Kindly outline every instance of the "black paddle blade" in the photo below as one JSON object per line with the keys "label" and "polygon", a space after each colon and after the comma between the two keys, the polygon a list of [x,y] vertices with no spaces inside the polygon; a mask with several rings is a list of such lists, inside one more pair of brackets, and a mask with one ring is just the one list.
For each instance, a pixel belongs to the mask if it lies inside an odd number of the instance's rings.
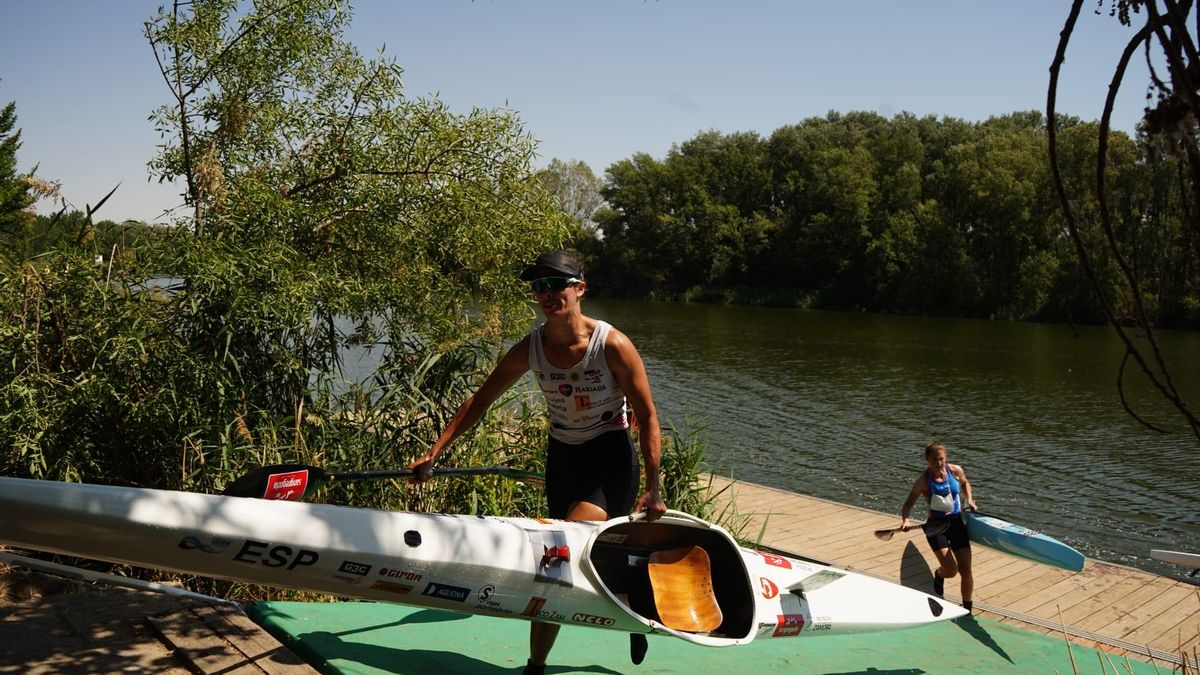
{"label": "black paddle blade", "polygon": [[300,501],[323,485],[327,479],[326,471],[318,467],[298,464],[283,464],[257,468],[227,485],[222,494],[228,496],[232,496],[279,500]]}
{"label": "black paddle blade", "polygon": [[878,530],[874,531],[874,534],[878,539],[886,541],[891,539],[897,531],[897,529],[885,529],[883,530]]}
{"label": "black paddle blade", "polygon": [[907,527],[894,528],[877,530],[874,531],[874,536],[881,540],[887,541],[893,538],[894,534],[898,532],[907,532],[921,526],[919,525],[911,525]]}

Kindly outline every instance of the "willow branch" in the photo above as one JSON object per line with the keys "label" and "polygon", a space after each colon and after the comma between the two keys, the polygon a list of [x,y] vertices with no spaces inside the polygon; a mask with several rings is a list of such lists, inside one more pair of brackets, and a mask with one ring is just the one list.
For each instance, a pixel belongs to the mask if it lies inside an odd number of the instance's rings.
{"label": "willow branch", "polygon": [[[1067,48],[1082,6],[1082,0],[1074,0],[1059,41],[1050,70],[1050,82],[1047,95],[1048,151],[1053,185],[1061,203],[1068,230],[1085,271],[1106,317],[1126,347],[1126,361],[1131,355],[1163,395],[1173,402],[1188,422],[1194,434],[1200,439],[1200,424],[1174,392],[1174,386],[1169,393],[1154,375],[1117,319],[1111,304],[1103,292],[1086,244],[1083,240],[1078,220],[1067,194],[1058,161],[1056,105],[1057,87]],[[1101,149],[1098,160],[1098,197],[1103,197],[1107,141],[1113,100],[1124,75],[1124,70],[1137,45],[1149,38],[1140,31],[1126,48],[1111,84],[1101,127]],[[1110,220],[1105,219],[1105,233],[1128,279],[1136,283],[1131,271],[1115,247],[1115,240]],[[1131,411],[1126,402],[1119,377],[1118,386],[1123,404],[1136,421],[1157,430]],[[1161,31],[1161,26],[1154,26],[1152,20],[1145,29]],[[1142,310],[1143,325],[1150,331],[1150,324]],[[1165,371],[1165,366],[1155,344],[1156,353]],[[1102,213],[1106,214],[1108,205],[1105,201]]]}
{"label": "willow branch", "polygon": [[195,82],[185,94],[189,96],[197,91],[217,68],[224,65],[223,60],[240,41],[257,30],[260,25],[270,19],[299,4],[302,0],[293,0],[293,2],[278,8],[273,11],[259,17],[255,20],[247,23],[241,32],[234,36],[215,58],[211,59],[207,68],[195,78]]}
{"label": "willow branch", "polygon": [[1147,428],[1165,434],[1165,430],[1144,419],[1134,411],[1126,398],[1123,383],[1125,369],[1131,355],[1136,353],[1127,350],[1124,355],[1120,365],[1116,382],[1117,389],[1122,406],[1127,413],[1137,421]]}
{"label": "willow branch", "polygon": [[[1107,180],[1107,153],[1113,108],[1129,62],[1141,43],[1149,38],[1153,31],[1152,25],[1147,24],[1128,43],[1119,60],[1109,87],[1099,129],[1097,161],[1097,197],[1101,222],[1111,254],[1119,266],[1131,289],[1139,323],[1144,329],[1158,368],[1165,383],[1161,383],[1145,362],[1139,350],[1133,349],[1134,357],[1160,392],[1179,407],[1182,401],[1170,374],[1154,334],[1153,326],[1143,302],[1140,284],[1126,257],[1121,252],[1112,222],[1111,211],[1108,201]],[[1117,328],[1123,333],[1123,328]]]}
{"label": "willow branch", "polygon": [[1086,274],[1108,321],[1114,328],[1128,351],[1137,351],[1129,337],[1120,326],[1108,298],[1100,291],[1101,287],[1088,250],[1082,238],[1078,221],[1067,194],[1058,161],[1056,102],[1057,87],[1062,65],[1065,60],[1065,52],[1079,15],[1083,0],[1073,0],[1050,70],[1050,82],[1047,97],[1047,135],[1049,160],[1053,185],[1062,206],[1069,233]]}
{"label": "willow branch", "polygon": [[[186,100],[190,94],[185,95],[182,91],[183,84],[181,63],[183,59],[177,42],[173,48],[174,56],[174,69],[175,77],[174,90],[179,108],[180,120],[181,148],[183,155],[184,173],[188,188],[188,194],[193,206],[194,232],[199,233],[202,226],[202,208],[199,195],[199,189],[195,181],[190,138],[190,129],[187,119]],[[172,21],[176,26],[179,22],[180,1],[174,3]]]}
{"label": "willow branch", "polygon": [[1188,104],[1194,118],[1200,120],[1200,103],[1194,95],[1194,88],[1190,88],[1186,65],[1182,62],[1178,51],[1172,48],[1173,39],[1165,32],[1164,24],[1172,19],[1170,15],[1170,7],[1168,7],[1168,14],[1165,19],[1158,12],[1156,4],[1153,0],[1145,2],[1150,19],[1147,24],[1153,27],[1154,32],[1160,44],[1163,48],[1168,64],[1173,84],[1172,92],[1178,96],[1183,89],[1184,102]]}

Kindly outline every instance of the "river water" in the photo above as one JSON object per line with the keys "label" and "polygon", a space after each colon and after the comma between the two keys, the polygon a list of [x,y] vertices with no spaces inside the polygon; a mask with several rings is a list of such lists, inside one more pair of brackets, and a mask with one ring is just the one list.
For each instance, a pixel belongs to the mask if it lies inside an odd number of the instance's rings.
{"label": "river water", "polygon": [[[707,469],[742,480],[895,514],[924,465],[923,448],[933,438],[948,444],[950,461],[965,466],[980,510],[1060,538],[1088,556],[1177,577],[1183,569],[1149,559],[1150,548],[1200,552],[1200,442],[1130,364],[1125,393],[1135,410],[1170,433],[1147,430],[1123,410],[1115,383],[1124,347],[1110,327],[1055,325],[751,307],[586,299],[584,312],[613,323],[633,340],[645,360],[661,422],[679,427],[697,420],[708,443]],[[1200,334],[1166,330],[1156,334],[1190,403],[1200,407]],[[346,353],[346,374],[359,381],[374,370],[379,354],[353,348]]]}
{"label": "river water", "polygon": [[[947,443],[950,461],[964,465],[981,509],[1061,539],[1091,557],[1176,576],[1181,569],[1149,559],[1151,547],[1199,552],[1200,443],[1137,373],[1127,373],[1127,396],[1140,414],[1170,431],[1162,434],[1142,427],[1122,409],[1115,383],[1123,349],[1111,328],[1015,323],[802,310],[587,299],[584,312],[611,322],[632,338],[645,360],[661,421],[681,427],[690,418],[701,421],[708,444],[708,468],[738,479],[896,514],[923,465],[923,448],[931,438]],[[1200,334],[1165,331],[1156,334],[1194,406],[1200,402]]]}

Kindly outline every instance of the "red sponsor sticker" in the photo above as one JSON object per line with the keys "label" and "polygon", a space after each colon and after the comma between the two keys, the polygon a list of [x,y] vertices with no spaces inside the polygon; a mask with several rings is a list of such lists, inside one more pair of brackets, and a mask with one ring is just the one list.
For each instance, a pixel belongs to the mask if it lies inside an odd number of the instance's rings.
{"label": "red sponsor sticker", "polygon": [[785,558],[780,556],[758,551],[759,554],[764,558],[764,562],[769,565],[786,569],[791,569],[791,563]]}
{"label": "red sponsor sticker", "polygon": [[277,500],[300,501],[305,493],[308,481],[308,470],[299,470],[291,472],[272,474],[268,477],[266,489],[262,499]]}
{"label": "red sponsor sticker", "polygon": [[760,579],[760,584],[762,591],[762,596],[766,599],[772,599],[778,595],[778,588],[774,582],[762,576]]}
{"label": "red sponsor sticker", "polygon": [[799,635],[803,628],[804,624],[804,616],[801,614],[786,614],[777,616],[777,626],[772,637],[789,637]]}

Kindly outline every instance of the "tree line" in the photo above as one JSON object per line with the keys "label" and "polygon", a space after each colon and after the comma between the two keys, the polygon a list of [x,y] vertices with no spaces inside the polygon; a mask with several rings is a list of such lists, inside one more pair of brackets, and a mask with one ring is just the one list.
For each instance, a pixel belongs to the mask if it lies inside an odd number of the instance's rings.
{"label": "tree line", "polygon": [[[661,160],[641,152],[610,166],[596,186],[605,203],[588,214],[591,226],[579,227],[574,243],[589,261],[594,291],[623,297],[765,304],[986,318],[1102,323],[1105,316],[1081,269],[1050,179],[1045,115],[1031,110],[996,117],[980,122],[903,113],[889,118],[871,112],[832,113],[776,129],[772,134],[703,132],[674,146]],[[1141,283],[1140,290],[1160,327],[1200,328],[1200,308],[1195,241],[1188,228],[1177,157],[1156,155],[1147,140],[1115,131],[1108,139],[1107,199],[1114,205],[1115,230]],[[1094,203],[1097,124],[1061,115],[1055,118],[1064,180],[1082,210]],[[1103,291],[1119,315],[1130,315],[1133,306],[1114,262],[1097,260]],[[565,182],[560,176],[588,168],[560,163],[551,166],[551,189]],[[1099,241],[1099,231],[1083,233]]]}

